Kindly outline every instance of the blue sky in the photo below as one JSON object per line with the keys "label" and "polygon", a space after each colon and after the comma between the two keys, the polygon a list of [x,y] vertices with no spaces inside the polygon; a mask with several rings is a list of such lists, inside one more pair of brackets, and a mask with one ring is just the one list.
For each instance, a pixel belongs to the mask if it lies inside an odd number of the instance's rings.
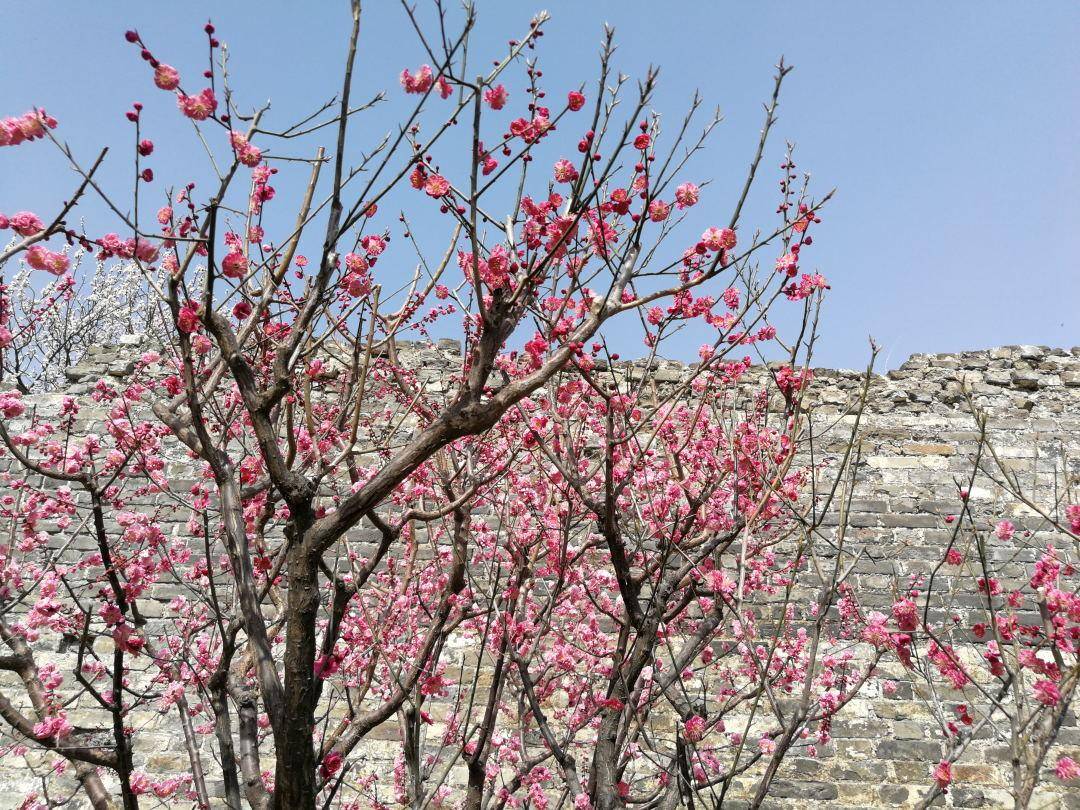
{"label": "blue sky", "polygon": [[[761,124],[761,103],[770,91],[773,66],[781,54],[796,67],[785,87],[775,139],[746,223],[769,226],[784,139],[796,142],[798,168],[812,172],[817,190],[838,189],[803,266],[822,271],[832,282],[817,353],[818,364],[851,367],[865,363],[869,334],[884,347],[883,364],[895,367],[912,352],[961,350],[1009,343],[1080,344],[1080,268],[1077,261],[1080,107],[1080,6],[1067,2],[1034,4],[833,2],[816,4],[669,2],[477,2],[481,20],[472,47],[487,60],[504,52],[505,40],[524,30],[532,13],[544,7],[553,15],[538,53],[553,98],[593,77],[603,22],[617,28],[617,68],[636,78],[651,63],[661,65],[661,85],[653,107],[673,122],[696,87],[726,118],[691,177],[713,181],[694,217],[724,222]],[[101,178],[120,195],[130,186],[130,126],[122,116],[134,99],[148,103],[147,124],[159,147],[150,166],[175,183],[190,175],[191,132],[175,133],[176,113],[122,34],[137,27],[161,58],[190,76],[202,69],[202,24],[211,16],[229,49],[233,82],[249,105],[271,98],[278,123],[314,108],[337,92],[348,19],[345,2],[72,3],[38,0],[5,8],[6,46],[0,50],[4,116],[42,105],[62,122],[58,133],[88,162],[104,144],[118,145]],[[425,61],[398,2],[367,0],[362,33],[356,97],[395,87],[397,72]],[[0,151],[0,211],[36,210],[45,218],[71,192],[76,180],[52,146],[34,144]],[[394,104],[364,121],[357,143],[386,129]],[[691,359],[701,339],[686,334],[666,353]],[[92,201],[83,213],[99,232],[116,227]],[[640,354],[639,340],[628,332],[624,355]]]}

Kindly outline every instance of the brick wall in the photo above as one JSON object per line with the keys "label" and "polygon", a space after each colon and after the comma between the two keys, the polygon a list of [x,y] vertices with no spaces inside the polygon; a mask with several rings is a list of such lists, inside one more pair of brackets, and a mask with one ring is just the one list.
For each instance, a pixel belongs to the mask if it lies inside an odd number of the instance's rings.
{"label": "brick wall", "polygon": [[[1080,474],[1080,348],[1065,350],[1020,346],[953,354],[915,355],[893,372],[872,377],[867,407],[860,426],[862,460],[848,524],[848,538],[867,550],[852,579],[864,604],[886,607],[893,601],[897,583],[936,565],[952,532],[944,517],[959,511],[957,483],[970,475],[978,434],[966,393],[988,417],[987,435],[1005,465],[1037,493],[1049,494],[1063,471]],[[931,782],[929,765],[940,757],[939,733],[919,690],[900,666],[886,665],[900,685],[894,695],[883,695],[876,680],[834,722],[834,738],[817,759],[789,758],[769,802],[776,807],[901,807],[916,802]],[[1009,807],[1007,747],[987,732],[956,766],[957,786],[936,804],[960,807]],[[838,450],[855,417],[849,411],[863,384],[859,372],[818,370],[811,388],[812,422],[823,436],[818,452]],[[134,357],[144,349],[135,337],[119,346],[94,348],[70,371],[67,391],[29,397],[44,415],[57,408],[63,393],[81,398],[87,423],[95,421],[95,407],[86,394],[101,377],[121,378],[132,371]],[[185,772],[187,762],[175,717],[147,711],[131,721],[142,728],[135,764],[151,773]],[[403,355],[430,387],[448,389],[447,376],[458,363],[458,347],[445,340],[436,347],[405,346]],[[19,756],[0,758],[0,809],[18,806],[26,792],[42,785]],[[1022,529],[1040,529],[1038,519],[1004,499],[999,489],[983,482],[971,494],[974,515],[1007,515]],[[1037,807],[1080,808],[1080,785],[1064,785],[1050,777],[1037,794]],[[649,376],[661,387],[675,384],[688,373],[678,362],[658,361],[651,365],[631,364],[631,376]],[[1070,714],[1059,737],[1061,751],[1080,759],[1080,728]],[[958,579],[949,609],[975,607],[975,598]],[[63,650],[39,649],[39,664],[52,660],[70,665]],[[1010,574],[1023,577],[1033,558],[1012,559]],[[178,591],[164,587],[152,619]],[[173,472],[180,479],[187,472],[179,455]],[[371,767],[386,768],[390,762],[376,758]],[[376,737],[394,737],[390,728]],[[212,787],[221,788],[211,773]]]}

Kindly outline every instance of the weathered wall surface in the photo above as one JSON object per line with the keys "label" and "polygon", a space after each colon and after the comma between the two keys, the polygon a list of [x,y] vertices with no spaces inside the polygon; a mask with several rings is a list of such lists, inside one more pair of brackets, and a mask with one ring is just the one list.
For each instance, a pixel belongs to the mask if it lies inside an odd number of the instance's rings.
{"label": "weathered wall surface", "polygon": [[[946,519],[961,512],[960,488],[969,486],[980,441],[976,411],[986,417],[985,446],[992,446],[1000,462],[1040,504],[1052,504],[1060,497],[1064,474],[1075,481],[1080,472],[1080,348],[1065,350],[1034,346],[1014,346],[962,353],[912,356],[899,369],[870,378],[866,406],[857,428],[861,456],[844,542],[864,552],[851,580],[861,604],[887,612],[911,576],[928,574],[940,564],[955,528]],[[924,692],[897,663],[882,667],[899,685],[894,695],[883,695],[879,681],[870,683],[860,698],[850,703],[833,724],[834,738],[817,759],[788,758],[772,794],[774,806],[871,807],[913,806],[928,790],[932,765],[942,756],[940,728],[924,700]],[[961,807],[1012,807],[1008,746],[987,732],[979,736],[954,768],[955,786],[933,805]],[[808,395],[817,459],[841,451],[855,424],[854,410],[864,386],[864,373],[818,369]],[[1047,524],[981,475],[969,493],[971,516],[988,522],[1007,516],[1020,530],[1047,531]],[[949,577],[957,569],[940,568],[935,587],[946,595],[932,604],[958,617],[985,604],[968,577]],[[1050,808],[1080,808],[1080,784],[1064,785],[1048,770],[1031,806]],[[992,548],[1007,578],[1029,578],[1035,553]],[[1080,734],[1075,713],[1069,713],[1049,765],[1061,754],[1080,755]],[[643,372],[673,384],[688,372],[679,364],[663,362]],[[998,465],[983,451],[984,468]],[[824,524],[836,526],[839,515],[830,514]],[[963,696],[956,692],[946,697],[962,703]]]}
{"label": "weathered wall surface", "polygon": [[[1017,474],[1036,495],[1051,493],[1063,470],[1080,474],[1080,348],[1061,350],[1024,346],[951,354],[913,356],[897,370],[871,378],[868,403],[859,428],[862,458],[848,526],[849,541],[863,545],[867,551],[852,580],[864,604],[887,606],[894,600],[896,584],[939,563],[952,532],[944,517],[959,512],[958,483],[968,480],[979,435],[965,390],[988,417],[987,435],[1005,466]],[[883,695],[876,681],[834,722],[834,739],[817,759],[789,758],[774,791],[774,806],[894,807],[915,803],[931,780],[929,765],[940,757],[939,732],[929,710],[901,667],[889,669],[901,684],[894,695]],[[1012,806],[1006,788],[1009,779],[1006,745],[986,734],[955,768],[957,786],[939,804],[960,807]],[[830,428],[816,452],[835,451],[855,420],[850,410],[863,384],[858,372],[818,370],[810,393],[815,430]],[[154,773],[183,772],[187,763],[174,717],[147,713],[134,721],[154,731],[142,734],[136,765]],[[141,350],[135,341],[122,347],[96,349],[69,373],[69,392],[86,400],[85,417],[92,420],[94,407],[86,395],[101,376],[123,377],[130,369],[129,359]],[[0,757],[0,808],[17,807],[27,791],[41,785],[17,757]],[[970,493],[975,515],[1007,515],[1021,528],[1040,529],[1033,517],[1002,499],[1000,490],[984,481]],[[409,352],[410,362],[422,368],[421,378],[440,386],[456,361],[456,347],[444,341],[439,347]],[[1080,808],[1080,785],[1063,785],[1050,775],[1037,795],[1039,807]],[[649,375],[661,385],[683,379],[686,367],[661,360],[649,369],[639,365],[634,373]],[[1071,714],[1060,734],[1060,751],[1080,759],[1080,728]],[[976,606],[977,595],[958,589],[952,603],[957,611]],[[1022,577],[1032,559],[1012,559],[1010,573]],[[55,407],[59,394],[39,396],[42,408]],[[63,659],[61,652],[41,650],[41,662]],[[176,594],[161,593],[164,602]]]}
{"label": "weathered wall surface", "polygon": [[[1001,461],[1041,503],[1052,504],[1064,470],[1075,477],[1080,471],[1080,348],[1069,351],[1023,346],[953,354],[914,356],[896,370],[873,380],[860,431],[864,459],[849,520],[849,537],[864,544],[870,557],[859,564],[854,580],[862,603],[889,606],[909,575],[928,573],[941,559],[954,530],[944,517],[961,512],[959,489],[969,481],[980,436],[965,390],[987,419],[987,439]],[[930,782],[928,765],[940,757],[940,731],[917,690],[912,688],[902,667],[889,668],[901,685],[894,696],[884,696],[875,684],[835,722],[831,755],[817,761],[795,760],[788,771],[791,795],[843,805],[887,807],[916,802]],[[974,743],[955,769],[956,785],[940,803],[958,807],[1010,807],[1008,747],[988,734]],[[1022,529],[1046,530],[1045,523],[1018,505],[982,476],[970,494],[974,517],[1008,517]],[[818,403],[816,421],[824,421],[829,411],[840,414],[854,387],[850,373],[818,372],[812,400]],[[1049,773],[1034,806],[1080,808],[1080,785],[1064,786]],[[952,593],[947,606],[958,615],[981,604],[968,578],[942,583]],[[1059,735],[1062,753],[1080,753],[1080,732],[1072,715]],[[1011,554],[1006,574],[1017,578],[1029,576],[1033,556],[1014,555],[1004,547],[990,553]]]}

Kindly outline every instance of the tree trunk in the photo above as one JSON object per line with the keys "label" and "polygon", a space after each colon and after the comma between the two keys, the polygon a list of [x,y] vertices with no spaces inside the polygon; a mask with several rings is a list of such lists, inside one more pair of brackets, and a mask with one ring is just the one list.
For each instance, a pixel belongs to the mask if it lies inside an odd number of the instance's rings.
{"label": "tree trunk", "polygon": [[284,685],[284,715],[280,731],[275,735],[276,763],[273,807],[277,810],[314,810],[316,794],[316,767],[313,738],[316,697],[314,666],[316,646],[316,621],[319,603],[317,558],[298,539],[304,535],[298,531],[289,541],[285,668]]}
{"label": "tree trunk", "polygon": [[468,763],[468,782],[465,800],[463,806],[464,810],[481,810],[484,792],[484,784],[486,780],[485,763],[474,761]]}
{"label": "tree trunk", "polygon": [[616,810],[625,806],[618,792],[616,774],[616,765],[617,757],[616,742],[618,731],[620,710],[606,709],[597,734],[597,739],[593,759],[594,792],[592,803],[595,810]]}

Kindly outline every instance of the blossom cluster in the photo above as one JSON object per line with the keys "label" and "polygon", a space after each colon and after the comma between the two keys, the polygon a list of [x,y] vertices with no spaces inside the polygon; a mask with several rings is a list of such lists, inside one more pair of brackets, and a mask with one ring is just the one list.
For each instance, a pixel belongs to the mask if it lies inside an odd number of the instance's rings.
{"label": "blossom cluster", "polygon": [[22,115],[0,119],[0,146],[13,146],[45,137],[47,129],[54,129],[57,125],[56,119],[49,115],[43,110],[33,110]]}

